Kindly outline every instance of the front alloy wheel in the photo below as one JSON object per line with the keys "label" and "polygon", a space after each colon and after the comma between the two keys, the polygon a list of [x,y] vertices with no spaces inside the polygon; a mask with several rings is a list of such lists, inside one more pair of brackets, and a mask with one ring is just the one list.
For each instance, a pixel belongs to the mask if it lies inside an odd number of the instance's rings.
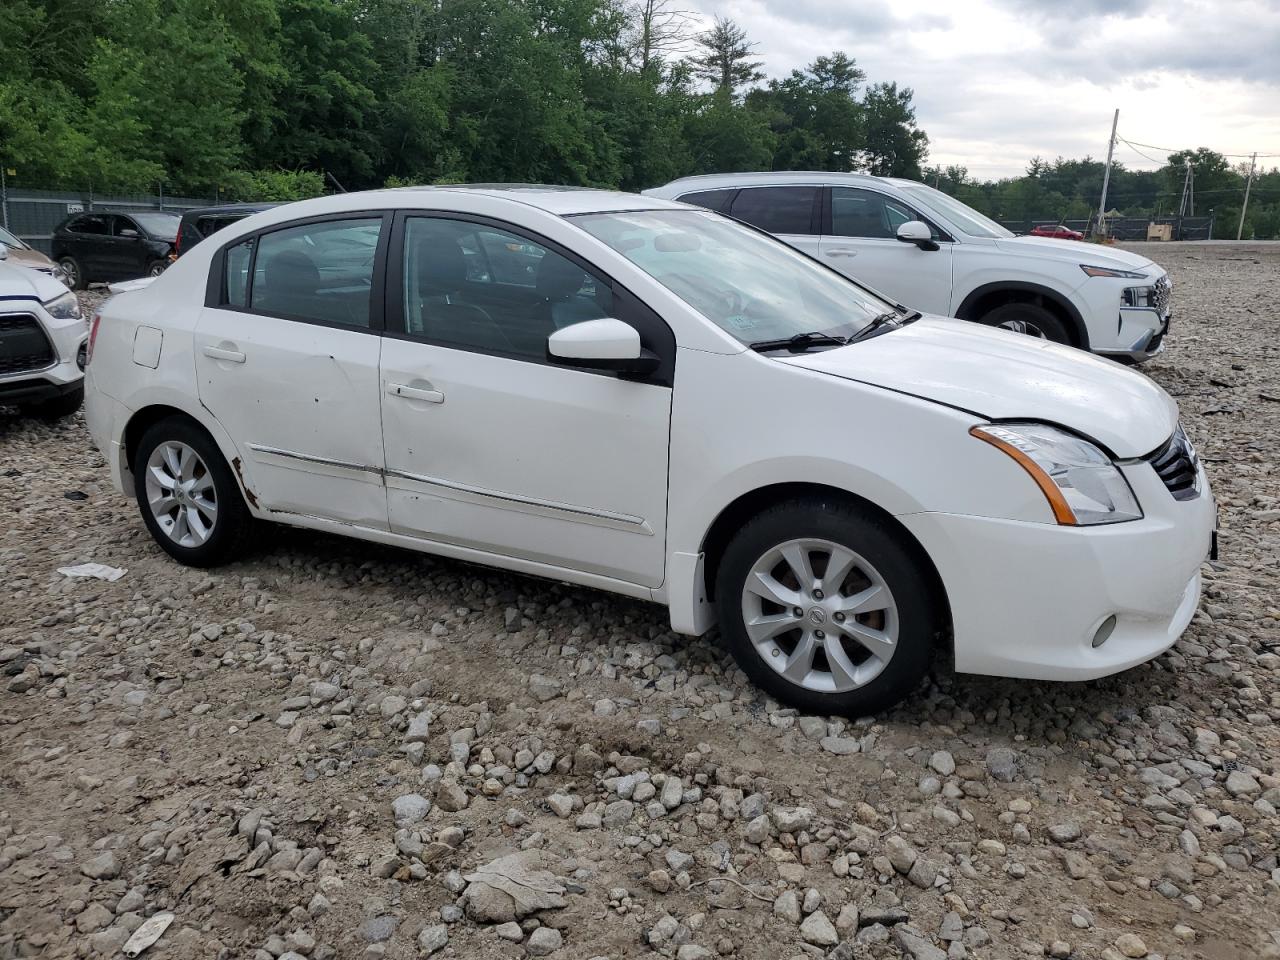
{"label": "front alloy wheel", "polygon": [[721,634],[739,666],[755,684],[780,701],[815,715],[868,715],[892,706],[912,691],[929,668],[935,640],[945,627],[945,608],[927,559],[907,533],[884,516],[833,495],[805,497],[774,505],[749,520],[729,542],[719,560],[715,586]]}
{"label": "front alloy wheel", "polygon": [[898,609],[892,593],[879,571],[859,554],[827,539],[798,539],[768,549],[752,567],[742,591],[741,610],[745,628],[760,658],[781,676],[807,690],[823,693],[845,693],[862,687],[879,676],[895,655],[898,633]]}

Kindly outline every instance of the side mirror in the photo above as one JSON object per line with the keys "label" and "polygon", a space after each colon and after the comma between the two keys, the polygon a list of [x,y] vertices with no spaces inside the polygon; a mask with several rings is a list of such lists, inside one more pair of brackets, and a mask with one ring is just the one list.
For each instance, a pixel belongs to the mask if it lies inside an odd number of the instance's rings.
{"label": "side mirror", "polygon": [[589,369],[614,371],[623,374],[642,375],[654,372],[661,362],[656,355],[642,347],[638,330],[627,324],[612,317],[579,322],[558,330],[549,336],[547,342],[547,356],[553,363]]}
{"label": "side mirror", "polygon": [[930,227],[922,221],[915,220],[903,223],[897,230],[896,237],[901,242],[914,244],[922,250],[934,251],[939,249],[938,245],[932,238],[932,232]]}
{"label": "side mirror", "polygon": [[6,244],[0,243],[0,261],[7,260],[8,256],[8,248]]}
{"label": "side mirror", "polygon": [[129,239],[135,239],[139,237],[138,231],[131,228],[122,228],[118,234],[119,237]]}

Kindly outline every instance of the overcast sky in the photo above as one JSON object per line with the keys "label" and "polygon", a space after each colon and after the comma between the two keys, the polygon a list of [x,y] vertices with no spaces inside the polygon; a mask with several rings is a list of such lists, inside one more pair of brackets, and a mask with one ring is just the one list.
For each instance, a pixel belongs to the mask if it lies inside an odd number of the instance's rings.
{"label": "overcast sky", "polygon": [[[856,59],[871,81],[893,80],[914,89],[918,121],[931,138],[929,164],[963,164],[980,179],[1020,174],[1033,156],[1104,157],[1113,109],[1120,108],[1119,133],[1128,140],[1162,147],[1207,146],[1224,153],[1280,153],[1280,0],[953,0],[692,0],[686,7],[708,17],[715,13],[733,18],[749,32],[770,77],[782,76],[822,54],[840,49]],[[1167,154],[1141,146],[1148,159],[1119,143],[1115,157],[1132,169],[1153,169]]]}

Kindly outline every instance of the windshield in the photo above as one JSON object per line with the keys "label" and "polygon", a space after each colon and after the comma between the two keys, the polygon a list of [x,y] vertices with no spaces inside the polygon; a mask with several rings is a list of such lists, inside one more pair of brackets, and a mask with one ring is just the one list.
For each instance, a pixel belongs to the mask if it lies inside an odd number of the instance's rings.
{"label": "windshield", "polygon": [[898,185],[911,196],[932,209],[959,231],[970,236],[988,238],[1008,238],[1016,235],[995,221],[989,218],[951,196],[921,183],[910,183],[898,181]]}
{"label": "windshield", "polygon": [[138,222],[148,234],[159,239],[171,240],[176,237],[180,220],[177,216],[158,213],[131,213],[128,215]]}
{"label": "windshield", "polygon": [[786,338],[813,331],[843,337],[859,332],[876,316],[893,308],[870,293],[777,240],[714,213],[703,211],[664,210],[580,215],[573,221],[626,257],[723,330],[745,343]]}
{"label": "windshield", "polygon": [[28,246],[22,241],[4,228],[0,228],[0,243],[13,249],[24,249]]}

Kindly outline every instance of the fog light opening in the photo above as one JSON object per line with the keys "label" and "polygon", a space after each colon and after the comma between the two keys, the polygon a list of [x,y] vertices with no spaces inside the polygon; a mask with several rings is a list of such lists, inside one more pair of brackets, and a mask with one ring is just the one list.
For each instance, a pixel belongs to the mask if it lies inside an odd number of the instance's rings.
{"label": "fog light opening", "polygon": [[1096,631],[1092,641],[1092,646],[1095,648],[1102,646],[1111,636],[1117,623],[1117,619],[1115,615],[1111,615],[1103,621]]}
{"label": "fog light opening", "polygon": [[76,360],[78,369],[83,372],[87,365],[87,341],[81,343],[77,351]]}

